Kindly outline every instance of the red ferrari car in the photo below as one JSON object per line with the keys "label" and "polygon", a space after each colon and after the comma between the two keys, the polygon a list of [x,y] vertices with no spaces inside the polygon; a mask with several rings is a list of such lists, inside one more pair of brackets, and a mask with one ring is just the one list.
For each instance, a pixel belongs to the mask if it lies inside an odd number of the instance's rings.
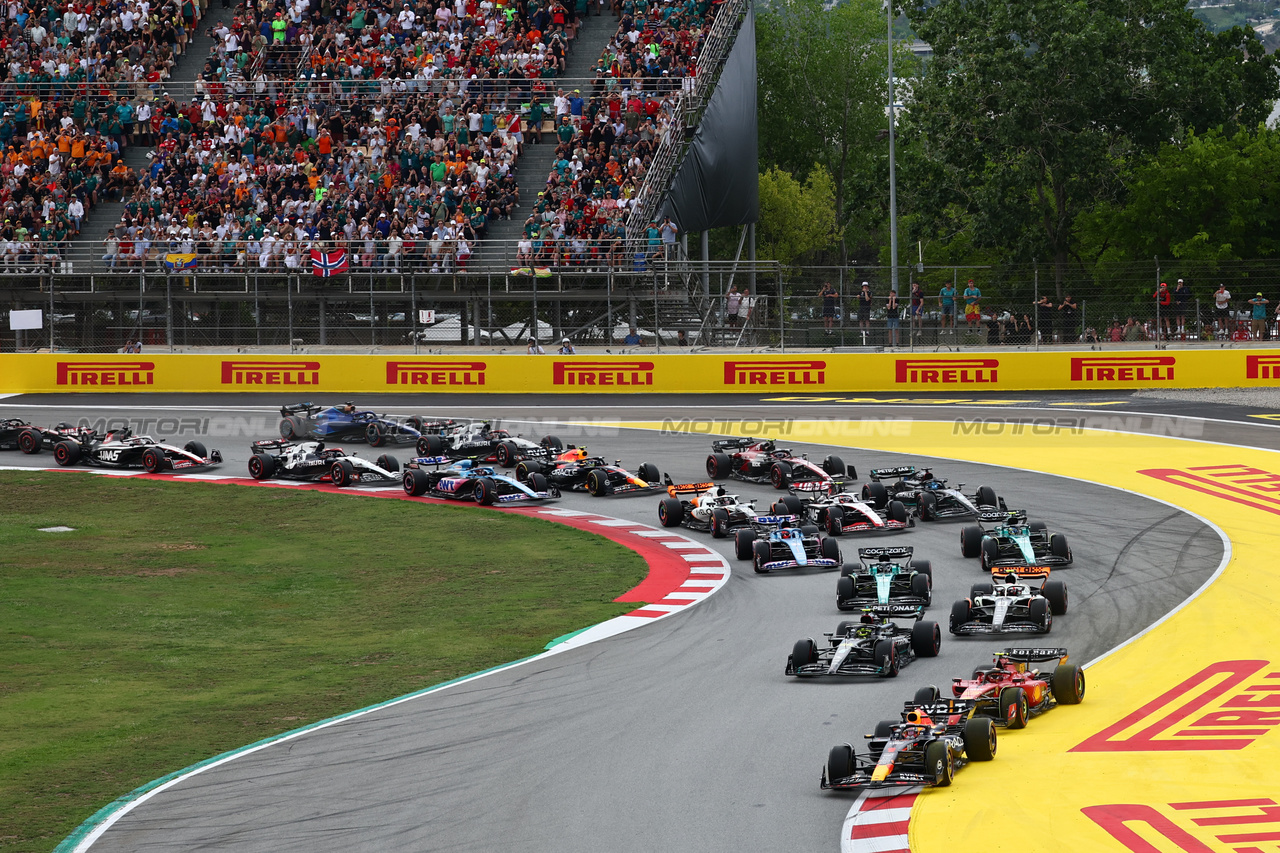
{"label": "red ferrari car", "polygon": [[[974,715],[991,717],[996,724],[1012,729],[1024,728],[1030,718],[1043,713],[1058,705],[1073,705],[1082,702],[1086,687],[1084,670],[1068,662],[1067,650],[1062,648],[1006,648],[995,655],[993,668],[978,668],[969,679],[957,678],[953,680],[952,691],[956,707]],[[919,689],[914,702],[921,704],[932,704],[940,701],[938,688],[932,686]],[[1049,672],[1029,668],[1029,664],[1056,661],[1057,665]]]}

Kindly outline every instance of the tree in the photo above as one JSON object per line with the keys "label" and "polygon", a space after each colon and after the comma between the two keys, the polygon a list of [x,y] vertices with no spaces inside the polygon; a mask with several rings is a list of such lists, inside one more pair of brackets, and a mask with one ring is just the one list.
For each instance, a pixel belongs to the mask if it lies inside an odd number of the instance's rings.
{"label": "tree", "polygon": [[1229,129],[1256,126],[1268,113],[1279,88],[1273,58],[1266,56],[1251,29],[1212,34],[1184,8],[1184,0],[1022,0],[1014,4],[1001,0],[914,0],[909,14],[921,38],[933,45],[934,57],[915,89],[904,131],[914,145],[907,181],[916,209],[938,212],[953,209],[972,218],[976,245],[997,246],[1022,259],[1035,255],[1052,259],[1059,290],[1076,246],[1074,228],[1077,216],[1101,203],[1123,199],[1125,168],[1191,131],[1221,126]]}
{"label": "tree", "polygon": [[757,227],[758,257],[790,265],[805,254],[827,248],[840,239],[840,232],[837,224],[833,180],[822,165],[814,163],[803,186],[788,172],[775,167],[770,168],[759,177],[760,219]]}
{"label": "tree", "polygon": [[[758,91],[761,164],[777,165],[802,178],[816,162],[825,168],[832,179],[835,207],[841,227],[856,219],[868,227],[884,218],[879,160],[888,148],[877,136],[887,128],[885,25],[882,5],[866,0],[851,0],[827,9],[823,0],[783,0],[758,10]],[[912,57],[905,53],[901,61],[908,67]]]}

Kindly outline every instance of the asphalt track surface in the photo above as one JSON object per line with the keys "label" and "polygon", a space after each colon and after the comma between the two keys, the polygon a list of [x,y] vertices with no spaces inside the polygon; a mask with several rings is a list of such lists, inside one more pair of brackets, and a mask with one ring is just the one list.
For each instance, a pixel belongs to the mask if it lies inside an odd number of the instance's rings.
{"label": "asphalt track surface", "polygon": [[[834,607],[834,572],[756,574],[732,556],[729,540],[704,539],[731,559],[734,575],[722,591],[689,611],[615,638],[430,694],[239,758],[174,786],[125,815],[94,844],[93,851],[210,850],[265,851],[437,850],[622,851],[833,850],[852,797],[819,791],[818,774],[832,744],[860,741],[879,719],[892,718],[917,687],[966,675],[1008,639],[954,638],[944,629],[950,604],[983,578],[976,561],[960,558],[956,523],[922,524],[904,535],[842,538],[845,560],[854,560],[858,544],[904,544],[934,563],[935,596],[929,615],[944,626],[942,654],[907,666],[896,679],[794,681],[781,673],[794,640],[832,630],[844,616]],[[1032,635],[1011,642],[1067,646],[1076,662],[1088,661],[1149,625],[1196,590],[1220,564],[1223,548],[1217,532],[1173,507],[1112,489],[1019,470],[937,461],[938,474],[968,485],[991,484],[1007,502],[1069,535],[1076,563],[1054,575],[1068,583],[1072,605],[1047,637]],[[989,407],[798,403],[779,406],[743,399],[515,400],[394,398],[358,400],[362,406],[397,412],[503,417],[514,430],[522,420],[689,417],[895,418],[950,419],[992,415]],[[4,399],[0,414],[44,422],[135,413],[173,417],[266,412],[283,400],[258,398],[43,397]],[[595,428],[578,438],[568,426],[558,432],[626,465],[652,461],[678,481],[702,480],[709,437]],[[1274,448],[1276,427],[1247,421],[1249,412],[1213,412],[1203,431],[1200,439]],[[656,525],[656,498],[598,499],[573,494],[560,504]],[[815,459],[834,451],[859,468],[923,461],[917,458],[796,445]],[[224,451],[227,471],[242,473],[250,439],[206,440]],[[769,504],[777,494],[766,486],[735,484],[732,490]],[[0,456],[5,465],[51,465],[51,456]],[[1051,410],[1038,409],[1001,414],[1032,420]],[[523,430],[534,437],[553,430],[540,422]],[[1150,401],[1134,401],[1133,411],[1151,411]]]}

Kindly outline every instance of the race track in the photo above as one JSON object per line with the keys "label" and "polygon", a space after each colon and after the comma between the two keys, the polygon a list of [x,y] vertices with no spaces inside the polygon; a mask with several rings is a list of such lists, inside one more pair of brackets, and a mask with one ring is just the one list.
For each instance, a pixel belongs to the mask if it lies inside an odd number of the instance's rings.
{"label": "race track", "polygon": [[[858,740],[881,719],[892,718],[917,687],[967,674],[1007,640],[953,638],[944,630],[949,606],[983,575],[958,553],[958,524],[941,522],[889,537],[841,539],[846,560],[855,560],[858,543],[910,544],[935,567],[934,618],[944,626],[942,654],[906,667],[897,679],[797,682],[781,674],[793,641],[832,630],[843,616],[834,607],[835,572],[757,574],[732,557],[730,541],[689,534],[730,557],[735,573],[723,590],[696,608],[627,634],[452,687],[255,752],[184,781],[128,812],[91,847],[93,851],[207,850],[278,851],[490,850],[510,846],[523,851],[832,850],[852,797],[819,791],[817,778],[830,746]],[[1019,470],[937,460],[938,475],[973,486],[989,483],[1009,503],[1070,536],[1076,565],[1054,574],[1070,586],[1071,609],[1037,645],[1066,645],[1077,662],[1086,662],[1151,624],[1199,587],[1221,564],[1224,546],[1216,530],[1168,505],[1086,482],[1091,472],[1082,467],[1076,481]],[[421,401],[403,397],[385,401],[388,411],[576,421],[599,419],[653,420],[655,405],[671,417],[939,418],[937,407],[729,402],[646,401],[643,411],[616,402]],[[14,398],[0,403],[5,414],[48,422],[139,411],[162,417],[263,413],[283,401],[248,398],[129,399]],[[630,468],[651,460],[678,482],[703,480],[709,437],[594,427],[584,437],[539,423],[526,430],[535,436],[554,431]],[[656,497],[597,499],[573,494],[559,504],[656,525]],[[1241,423],[1202,423],[1201,439],[1271,447],[1275,428]],[[819,458],[834,451],[859,468],[922,461],[915,457],[782,442]],[[250,436],[205,442],[227,456],[226,470],[243,473]],[[735,484],[731,490],[770,503],[778,494],[764,486]],[[949,406],[944,417],[990,417],[992,409]],[[51,465],[50,456],[0,458],[7,465]],[[1021,409],[1003,414],[1026,419],[1062,415],[1062,411]],[[383,401],[359,401],[381,410]]]}

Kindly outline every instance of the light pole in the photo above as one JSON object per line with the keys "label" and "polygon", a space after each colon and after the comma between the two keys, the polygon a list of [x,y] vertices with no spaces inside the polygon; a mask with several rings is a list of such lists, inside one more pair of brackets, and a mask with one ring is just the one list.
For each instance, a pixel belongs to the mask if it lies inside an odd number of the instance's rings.
{"label": "light pole", "polygon": [[893,48],[894,44],[893,29],[893,0],[886,0],[888,27],[888,79],[889,113],[889,190],[891,253],[891,289],[895,294],[898,290],[898,243],[896,201],[895,125],[896,121],[894,76],[893,69]]}

